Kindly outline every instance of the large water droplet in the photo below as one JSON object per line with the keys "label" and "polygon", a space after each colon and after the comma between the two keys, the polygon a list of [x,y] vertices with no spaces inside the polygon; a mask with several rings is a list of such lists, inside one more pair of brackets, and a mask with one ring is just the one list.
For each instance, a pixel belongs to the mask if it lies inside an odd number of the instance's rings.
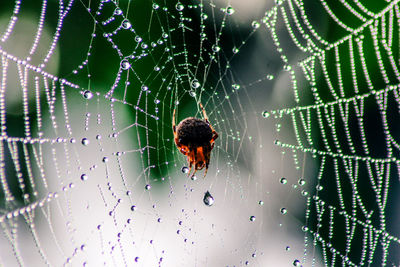
{"label": "large water droplet", "polygon": [[191,87],[195,89],[199,88],[201,84],[199,82],[197,79],[193,79],[195,80],[192,80],[191,85]]}
{"label": "large water droplet", "polygon": [[127,29],[131,28],[132,25],[130,24],[132,23],[128,22],[130,21],[125,19],[122,23],[122,27],[125,29]]}
{"label": "large water droplet", "polygon": [[178,2],[175,7],[176,7],[177,12],[178,11],[182,11],[184,9],[184,5],[179,2]]}
{"label": "large water droplet", "polygon": [[208,190],[207,192],[205,192],[203,200],[204,204],[208,206],[212,206],[214,202],[215,201],[213,197],[209,192]]}
{"label": "large water droplet", "polygon": [[84,138],[83,137],[81,141],[82,145],[86,146],[89,145],[90,141],[88,140],[90,139]]}
{"label": "large water droplet", "polygon": [[235,11],[233,7],[232,6],[228,6],[225,11],[227,15],[232,15]]}
{"label": "large water droplet", "polygon": [[91,99],[93,97],[93,93],[89,90],[85,90],[87,91],[84,91],[83,96],[85,99]]}
{"label": "large water droplet", "polygon": [[183,172],[181,173],[186,173],[186,175],[189,171],[189,168],[187,166],[183,166],[185,167],[182,167],[181,171]]}
{"label": "large water droplet", "polygon": [[125,70],[129,69],[131,65],[130,65],[129,61],[124,59],[124,60],[121,61],[120,65],[123,70]]}
{"label": "large water droplet", "polygon": [[212,47],[212,50],[217,53],[218,52],[219,52],[221,48],[217,45],[215,43]]}

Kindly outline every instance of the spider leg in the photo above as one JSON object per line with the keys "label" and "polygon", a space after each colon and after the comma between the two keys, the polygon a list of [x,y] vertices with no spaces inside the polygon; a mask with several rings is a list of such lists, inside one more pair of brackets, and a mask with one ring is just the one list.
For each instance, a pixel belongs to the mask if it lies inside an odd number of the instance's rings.
{"label": "spider leg", "polygon": [[208,117],[205,110],[204,109],[202,104],[200,103],[199,102],[200,107],[202,110],[203,115],[205,120],[206,120],[207,124],[208,122],[209,124]]}
{"label": "spider leg", "polygon": [[189,160],[189,171],[187,176],[189,177],[191,172],[192,166],[192,161]]}
{"label": "spider leg", "polygon": [[176,139],[176,127],[175,118],[176,110],[175,108],[173,112],[172,125],[174,136]]}
{"label": "spider leg", "polygon": [[205,178],[206,175],[208,170],[208,165],[210,164],[206,163],[206,167],[203,178]]}

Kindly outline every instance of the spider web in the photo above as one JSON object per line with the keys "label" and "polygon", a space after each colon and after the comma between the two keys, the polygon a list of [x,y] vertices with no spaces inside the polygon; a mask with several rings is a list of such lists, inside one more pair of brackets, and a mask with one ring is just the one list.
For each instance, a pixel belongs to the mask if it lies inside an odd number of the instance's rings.
{"label": "spider web", "polygon": [[[43,1],[39,3],[17,1],[13,3],[0,3],[0,28],[1,80],[0,85],[0,226],[0,265],[181,266],[284,266],[291,264],[298,266],[372,266],[399,265],[400,259],[397,196],[399,177],[398,109],[400,104],[399,91],[399,2],[322,1],[311,4],[298,0],[250,3],[215,1]],[[176,148],[171,127],[173,110],[177,109],[177,122],[189,116],[202,117],[199,103],[203,103],[211,124],[220,135],[212,152],[210,168],[206,177],[199,171],[193,180],[185,175],[186,159]]]}

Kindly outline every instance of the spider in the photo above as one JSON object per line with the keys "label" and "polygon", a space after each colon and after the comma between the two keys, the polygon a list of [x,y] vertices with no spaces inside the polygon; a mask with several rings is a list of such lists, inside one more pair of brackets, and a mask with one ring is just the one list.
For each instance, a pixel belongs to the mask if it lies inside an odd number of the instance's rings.
{"label": "spider", "polygon": [[177,127],[175,124],[175,108],[173,112],[173,116],[172,125],[175,143],[180,152],[186,156],[189,164],[189,170],[188,175],[189,177],[193,164],[195,169],[191,177],[195,175],[196,171],[206,167],[204,174],[204,178],[207,173],[210,160],[211,151],[214,147],[214,141],[218,138],[218,134],[210,124],[206,113],[201,103],[199,104],[203,114],[204,120],[193,117],[186,118],[179,123]]}

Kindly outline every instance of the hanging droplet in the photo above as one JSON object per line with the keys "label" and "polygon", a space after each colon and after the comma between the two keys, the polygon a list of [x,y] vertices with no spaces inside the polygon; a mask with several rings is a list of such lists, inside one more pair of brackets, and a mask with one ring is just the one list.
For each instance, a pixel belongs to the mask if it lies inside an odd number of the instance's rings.
{"label": "hanging droplet", "polygon": [[282,184],[286,184],[287,183],[287,179],[284,177],[283,176],[280,180],[281,185]]}
{"label": "hanging droplet", "polygon": [[154,3],[152,7],[153,7],[154,11],[155,10],[159,9],[159,5]]}
{"label": "hanging droplet", "polygon": [[240,85],[236,84],[232,84],[232,88],[236,90],[240,89]]}
{"label": "hanging droplet", "polygon": [[121,61],[120,65],[123,70],[125,70],[129,69],[131,65],[130,65],[129,61],[124,59],[124,60]]}
{"label": "hanging droplet", "polygon": [[264,205],[264,203],[261,199],[258,203],[260,206]]}
{"label": "hanging droplet", "polygon": [[232,6],[228,6],[225,11],[227,15],[232,15],[235,11],[233,7]]}
{"label": "hanging droplet", "polygon": [[285,250],[288,251],[290,251],[290,246],[286,246]]}
{"label": "hanging droplet", "polygon": [[293,261],[293,266],[300,267],[301,265],[300,261],[296,259],[296,260]]}
{"label": "hanging droplet", "polygon": [[252,27],[255,29],[259,28],[260,27],[260,23],[257,21],[253,21],[252,23]]}
{"label": "hanging droplet", "polygon": [[82,174],[81,176],[81,180],[84,181],[86,181],[88,179],[88,175],[86,174]]}
{"label": "hanging droplet", "polygon": [[287,64],[285,65],[284,66],[284,70],[289,71],[292,69],[291,65]]}
{"label": "hanging droplet", "polygon": [[81,138],[83,139],[81,141],[82,145],[86,146],[90,143],[89,139],[85,138]]}
{"label": "hanging droplet", "polygon": [[235,55],[236,54],[239,52],[239,49],[235,47],[232,49],[232,51]]}
{"label": "hanging droplet", "polygon": [[218,52],[220,51],[220,47],[218,45],[214,44],[212,47],[212,50],[217,53]]}
{"label": "hanging droplet", "polygon": [[195,181],[196,179],[197,181],[197,176],[196,175],[192,175],[191,178],[191,180]]}
{"label": "hanging droplet", "polygon": [[182,167],[181,171],[183,171],[181,172],[186,174],[189,173],[189,168],[187,166],[183,166],[185,167]]}
{"label": "hanging droplet", "polygon": [[114,15],[121,15],[123,13],[121,9],[120,8],[116,8],[114,11]]}
{"label": "hanging droplet", "polygon": [[146,85],[142,85],[141,87],[142,91],[148,91],[148,87]]}
{"label": "hanging droplet", "polygon": [[84,91],[83,96],[85,99],[91,99],[93,97],[93,93],[89,90],[85,90],[87,91]]}
{"label": "hanging droplet", "polygon": [[191,90],[190,92],[189,90],[189,95],[192,97],[196,97],[196,92]]}
{"label": "hanging droplet", "polygon": [[281,214],[285,215],[287,213],[287,209],[285,208],[281,208],[280,210]]}
{"label": "hanging droplet", "polygon": [[199,83],[197,79],[194,79],[193,81],[192,79],[191,86],[194,90],[195,89],[199,88],[201,84]]}
{"label": "hanging droplet", "polygon": [[203,200],[204,204],[208,206],[212,206],[213,205],[215,200],[214,199],[213,197],[209,192],[208,190],[207,192],[205,192]]}
{"label": "hanging droplet", "polygon": [[268,75],[267,76],[268,81],[269,80],[273,80],[274,78],[274,76],[270,74]]}
{"label": "hanging droplet", "polygon": [[249,220],[251,221],[255,221],[256,217],[254,216],[250,216]]}
{"label": "hanging droplet", "polygon": [[201,18],[204,20],[208,18],[208,15],[204,13],[202,13]]}
{"label": "hanging droplet", "polygon": [[267,111],[263,111],[262,114],[263,117],[266,118],[270,117],[270,113]]}
{"label": "hanging droplet", "polygon": [[131,28],[132,24],[128,21],[130,20],[125,19],[122,23],[122,28],[127,29]]}
{"label": "hanging droplet", "polygon": [[304,186],[306,183],[307,182],[303,179],[301,177],[298,181],[298,183],[300,186]]}
{"label": "hanging droplet", "polygon": [[177,12],[178,11],[182,11],[184,9],[184,5],[179,2],[178,2],[175,7],[176,7]]}
{"label": "hanging droplet", "polygon": [[150,184],[146,184],[145,187],[146,190],[150,190],[151,189],[151,185]]}

